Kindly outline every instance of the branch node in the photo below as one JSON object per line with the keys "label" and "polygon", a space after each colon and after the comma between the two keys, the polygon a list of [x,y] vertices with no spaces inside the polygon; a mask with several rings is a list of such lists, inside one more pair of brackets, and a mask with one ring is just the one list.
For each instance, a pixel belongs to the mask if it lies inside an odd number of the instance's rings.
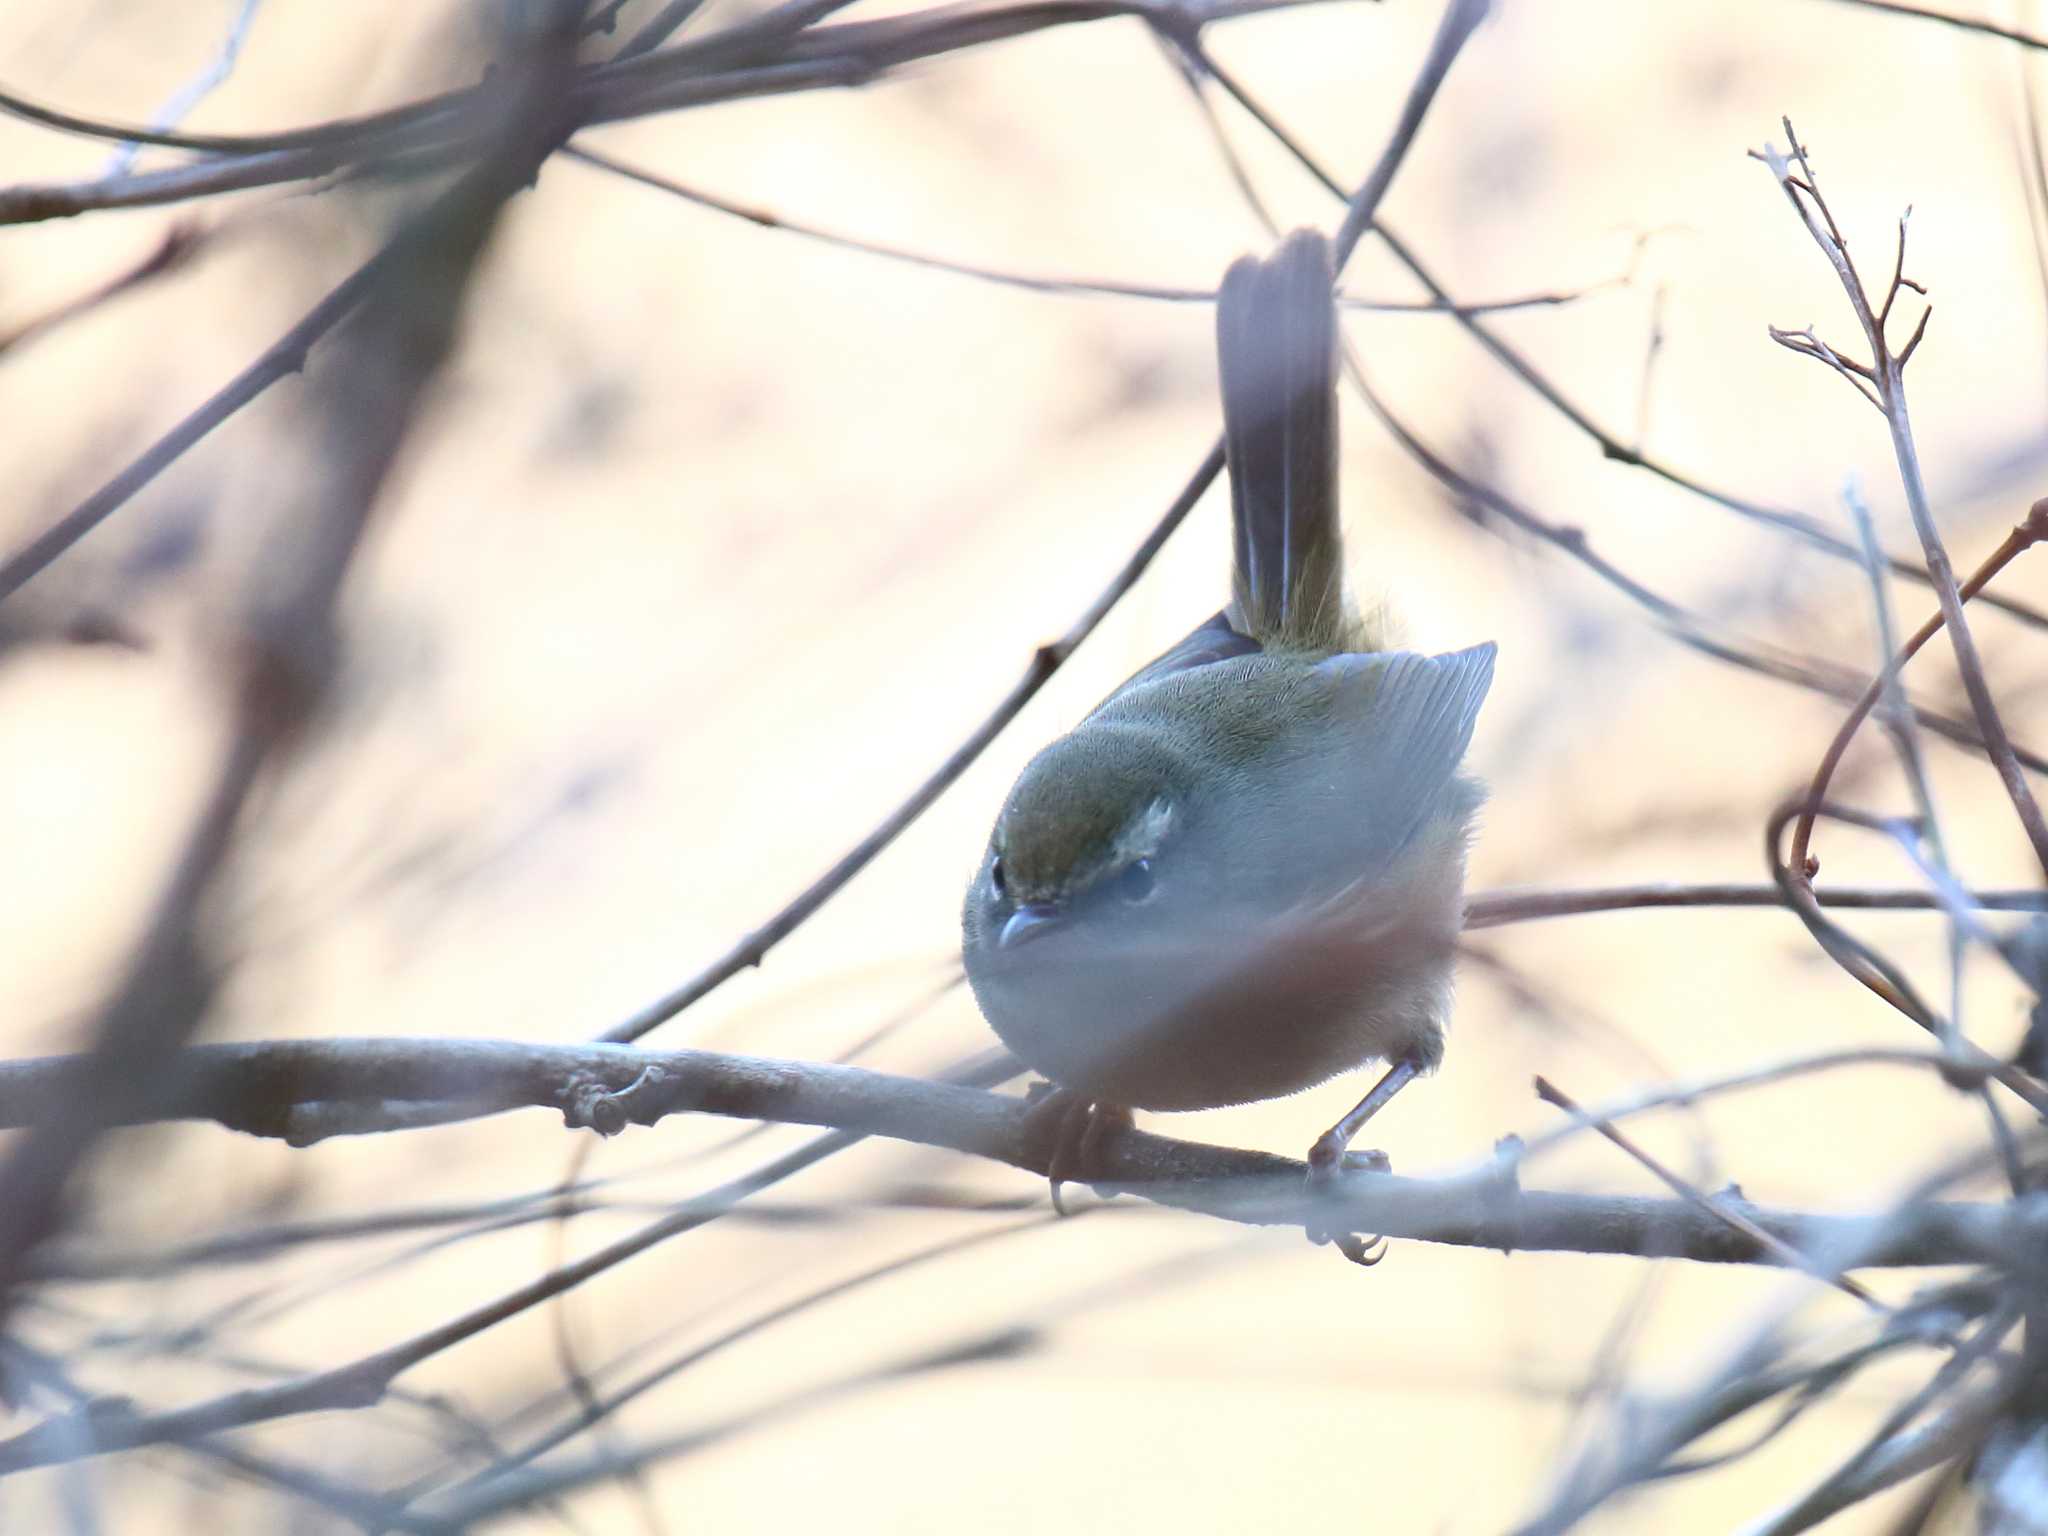
{"label": "branch node", "polygon": [[616,1135],[635,1122],[652,1124],[663,1112],[657,1101],[657,1091],[671,1076],[661,1065],[650,1063],[626,1088],[615,1090],[597,1075],[582,1072],[572,1074],[561,1095],[561,1109],[568,1128],[588,1128],[607,1138]]}
{"label": "branch node", "polygon": [[2028,545],[2048,538],[2048,496],[2035,501],[2024,518],[2017,526],[2015,531]]}

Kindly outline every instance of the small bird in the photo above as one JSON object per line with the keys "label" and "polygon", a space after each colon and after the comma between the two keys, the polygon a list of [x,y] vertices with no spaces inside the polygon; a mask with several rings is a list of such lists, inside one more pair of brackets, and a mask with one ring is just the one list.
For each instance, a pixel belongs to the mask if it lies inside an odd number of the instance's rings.
{"label": "small bird", "polygon": [[980,1009],[1006,1046],[1059,1089],[1066,1119],[1052,1169],[1055,1191],[1108,1125],[1128,1123],[1128,1109],[1193,1110],[1286,1096],[1378,1059],[1391,1064],[1384,1078],[1309,1154],[1312,1179],[1383,1157],[1345,1152],[1361,1125],[1406,1083],[1441,1062],[1468,843],[1484,790],[1459,769],[1493,673],[1493,644],[1435,657],[1388,649],[1385,614],[1362,615],[1346,591],[1337,487],[1337,333],[1330,248],[1320,232],[1297,230],[1268,259],[1242,258],[1225,275],[1216,316],[1233,520],[1230,605],[1119,687],[1075,728],[1034,756],[1010,791],[964,903],[963,961]]}

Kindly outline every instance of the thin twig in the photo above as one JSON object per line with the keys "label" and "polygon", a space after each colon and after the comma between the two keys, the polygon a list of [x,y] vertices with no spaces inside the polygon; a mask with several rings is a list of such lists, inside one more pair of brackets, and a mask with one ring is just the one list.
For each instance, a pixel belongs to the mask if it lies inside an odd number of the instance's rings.
{"label": "thin twig", "polygon": [[1899,0],[1834,0],[1838,3],[1899,16],[1939,23],[1958,29],[1996,38],[2032,49],[2048,49],[2048,40],[2027,32],[1982,18],[1959,15]]}
{"label": "thin twig", "polygon": [[1680,1197],[1748,1237],[1787,1266],[1802,1269],[1884,1315],[1890,1311],[1863,1286],[1849,1276],[1836,1273],[1783,1240],[1733,1206],[1693,1186],[1605,1120],[1588,1117],[1576,1102],[1540,1075],[1534,1081],[1538,1097],[1581,1120],[1644,1167]]}
{"label": "thin twig", "polygon": [[1526,1138],[1514,1158],[1525,1164],[1570,1141],[1596,1122],[1609,1124],[1665,1108],[1693,1108],[1706,1099],[1772,1085],[1809,1075],[1867,1066],[1903,1066],[1940,1075],[1953,1074],[1956,1065],[1946,1053],[1875,1046],[1804,1055],[1711,1078],[1645,1090],[1587,1111],[1587,1119]]}
{"label": "thin twig", "polygon": [[[1780,842],[1786,825],[1813,804],[1803,797],[1780,805],[1765,822],[1764,847],[1767,868],[1791,907],[1826,954],[1862,985],[1920,1026],[1939,1037],[1944,1035],[1946,1027],[1938,1013],[1920,997],[1916,988],[1898,967],[1825,915],[1805,874],[1780,858]],[[1897,829],[1832,806],[1823,806],[1820,813],[1890,835]],[[2014,1091],[2036,1094],[2043,1109],[2048,1111],[2048,1096],[2029,1086]]]}
{"label": "thin twig", "polygon": [[[1776,884],[1651,882],[1637,885],[1591,888],[1511,888],[1474,893],[1468,900],[1464,927],[1478,929],[1559,917],[1632,910],[1720,908],[1786,908],[1789,904]],[[1920,889],[1843,887],[1815,890],[1823,907],[1884,911],[1942,911],[1945,905],[1940,895]],[[2048,912],[2048,890],[2020,889],[1968,893],[1969,905],[1984,911]]]}
{"label": "thin twig", "polygon": [[[1024,291],[1063,296],[1117,298],[1190,305],[1212,305],[1217,299],[1213,289],[1134,284],[1107,280],[1044,276],[987,267],[827,230],[694,188],[573,143],[565,149],[563,156],[765,229],[795,235],[845,250]],[[1631,275],[1623,273],[1581,289],[1528,294],[1509,298],[1474,302],[1464,308],[1473,313],[1501,313],[1568,305],[1609,288],[1627,286]],[[1439,313],[1446,307],[1437,301],[1372,299],[1338,293],[1334,301],[1346,310],[1383,313]]]}

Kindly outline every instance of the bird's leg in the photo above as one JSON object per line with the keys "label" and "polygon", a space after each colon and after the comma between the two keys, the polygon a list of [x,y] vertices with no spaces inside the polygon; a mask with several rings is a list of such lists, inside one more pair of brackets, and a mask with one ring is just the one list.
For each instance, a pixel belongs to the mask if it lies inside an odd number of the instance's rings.
{"label": "bird's leg", "polygon": [[[1369,1119],[1420,1073],[1418,1065],[1412,1060],[1397,1061],[1359,1103],[1318,1139],[1308,1153],[1308,1183],[1312,1194],[1328,1190],[1346,1173],[1361,1172],[1387,1173],[1392,1169],[1389,1157],[1379,1150],[1351,1151],[1350,1144]],[[1385,1253],[1383,1238],[1362,1239],[1356,1234],[1335,1232],[1312,1223],[1305,1230],[1310,1240],[1318,1244],[1335,1241],[1348,1258],[1364,1266],[1376,1264]]]}
{"label": "bird's leg", "polygon": [[1051,1145],[1047,1166],[1053,1207],[1062,1217],[1069,1214],[1060,1194],[1064,1182],[1089,1182],[1095,1173],[1104,1138],[1130,1128],[1134,1124],[1131,1111],[1125,1106],[1088,1099],[1071,1090],[1035,1084],[1030,1093],[1030,1133],[1034,1141],[1048,1137]]}
{"label": "bird's leg", "polygon": [[[1382,1078],[1359,1103],[1318,1139],[1308,1153],[1311,1181],[1325,1183],[1350,1166],[1369,1167],[1371,1171],[1387,1171],[1385,1155],[1377,1152],[1349,1154],[1349,1146],[1366,1123],[1420,1072],[1413,1060],[1402,1060],[1394,1063]],[[1356,1166],[1348,1163],[1352,1155],[1362,1160]]]}

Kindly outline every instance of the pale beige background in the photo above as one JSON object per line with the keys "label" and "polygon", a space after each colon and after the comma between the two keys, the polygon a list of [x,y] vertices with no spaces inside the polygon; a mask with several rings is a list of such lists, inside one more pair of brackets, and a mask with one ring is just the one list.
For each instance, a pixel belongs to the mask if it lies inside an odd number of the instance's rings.
{"label": "pale beige background", "polygon": [[[770,234],[561,161],[513,208],[473,302],[462,352],[413,442],[346,603],[353,663],[328,730],[263,803],[222,905],[233,952],[215,1037],[373,1033],[585,1038],[692,972],[808,882],[931,768],[1102,586],[1204,451],[1217,423],[1205,309],[1014,293]],[[2023,198],[2014,58],[1987,40],[1811,0],[1645,6],[1520,0],[1470,46],[1386,206],[1459,297],[1586,287],[1635,265],[1634,285],[1498,323],[1603,424],[1633,434],[1656,290],[1665,334],[1648,401],[1648,450],[1716,483],[1841,523],[1841,482],[1858,473],[1895,547],[1911,543],[1879,419],[1837,379],[1769,344],[1766,321],[1852,338],[1834,280],[1748,149],[1793,116],[1865,264],[1886,268],[1893,219],[1914,203],[1912,270],[1937,303],[1910,385],[1931,485],[1960,564],[1973,564],[2043,487],[2044,299]],[[1641,1263],[1402,1246],[1369,1274],[1282,1233],[1258,1236],[1130,1206],[1012,1239],[819,1309],[686,1376],[623,1415],[629,1434],[673,1434],[1015,1318],[1048,1329],[1037,1354],[879,1387],[778,1417],[653,1479],[673,1529],[1497,1531],[1540,1498],[1601,1333],[1651,1272]],[[1499,680],[1473,754],[1495,786],[1473,883],[1761,878],[1761,818],[1808,770],[1838,710],[1695,658],[1573,565],[1472,528],[1360,411],[1346,420],[1345,469],[1360,584],[1393,595],[1418,646],[1501,642]],[[828,228],[1031,272],[1202,286],[1262,239],[1179,82],[1138,24],[1119,20],[980,51],[863,91],[743,104],[594,132],[588,142],[648,168]],[[132,934],[208,759],[220,633],[277,490],[294,383],[238,418],[8,607],[23,628],[111,604],[149,639],[147,655],[20,644],[0,660],[0,992],[10,1053],[64,1048]],[[1527,1087],[1540,1069],[1586,1100],[1808,1049],[1911,1042],[1906,1026],[1839,976],[1785,914],[1597,916],[1486,937],[1558,1006],[1547,1019],[1479,972],[1466,977],[1446,1067],[1374,1126],[1404,1172],[1449,1170],[1552,1120]],[[197,213],[227,225],[193,269],[0,358],[0,527],[10,545],[59,513],[256,353],[369,246],[362,207],[257,193]],[[955,960],[957,899],[1003,789],[1030,751],[1219,601],[1224,506],[1211,495],[1127,602],[955,791],[770,961],[652,1040],[830,1057],[927,992]],[[1350,332],[1371,373],[1431,439],[1654,585],[1737,629],[1866,665],[1872,647],[1859,575],[1607,462],[1440,317],[1359,316]],[[559,1179],[577,1144],[533,1112],[490,1124],[296,1153],[197,1127],[122,1137],[91,1215],[107,1241],[165,1242],[256,1219],[511,1193]],[[325,1365],[445,1316],[552,1263],[560,1235],[523,1230],[342,1288],[368,1254],[327,1248],[263,1270],[72,1293],[83,1320],[37,1319],[56,1343],[91,1325],[164,1327],[259,1293],[267,1299],[228,1339],[248,1360]],[[1700,1125],[1753,1199],[1861,1209],[1981,1133],[1981,1118],[1913,1076],[1867,1073],[1724,1102],[1644,1138],[1695,1169]],[[658,1251],[567,1303],[592,1360],[674,1327],[703,1338],[756,1308],[989,1219],[895,1211],[816,1229],[725,1224]],[[434,8],[270,3],[195,128],[255,130],[393,102],[462,76],[463,31]],[[1318,6],[1217,27],[1213,47],[1346,179],[1370,165],[1437,17],[1431,4]],[[0,10],[0,82],[82,111],[140,119],[206,60],[230,4]],[[1727,1531],[1787,1498],[1872,1425],[1912,1376],[1878,1374],[1749,1463],[1620,1505],[1593,1528]],[[12,328],[136,258],[183,212],[166,209],[0,232],[0,327]],[[1663,1266],[1637,1368],[1651,1390],[1692,1381],[1761,1307],[1808,1291],[1784,1276]],[[276,1530],[280,1506],[241,1488],[195,1487],[171,1456],[100,1467],[108,1530]],[[499,1411],[560,1380],[546,1318],[530,1318],[434,1361],[407,1381]],[[731,1128],[671,1122],[596,1150],[591,1172],[650,1171],[634,1198],[677,1198],[801,1138],[785,1131],[676,1170]],[[790,1184],[788,1200],[863,1199],[908,1183],[1038,1199],[1022,1174],[876,1145]],[[1937,783],[1971,879],[2023,882],[2029,861],[1988,772],[1936,747]],[[339,1418],[270,1427],[249,1441],[376,1485],[413,1471],[427,1441]],[[1173,1133],[1296,1152],[1359,1091],[1348,1081],[1281,1103],[1156,1122]],[[2038,636],[1988,616],[1979,629],[2020,734],[2048,743]],[[927,1071],[988,1039],[958,991],[863,1059]],[[242,1379],[230,1368],[142,1353],[92,1383],[166,1407]],[[1283,221],[1334,224],[1335,208],[1238,114],[1225,120]],[[7,181],[91,175],[107,147],[0,121]],[[1648,1188],[1613,1149],[1591,1144],[1530,1172],[1553,1187]],[[1999,1047],[2020,1027],[2018,994],[1988,969],[1972,991],[1972,1026]],[[1825,832],[1828,877],[1905,879],[1891,852]],[[1938,979],[1939,927],[1886,915],[1861,926]],[[150,541],[199,530],[197,562],[154,584],[133,574]],[[0,1485],[6,1529],[45,1529],[55,1482]],[[1354,293],[1416,296],[1369,243],[1348,276]],[[634,1496],[611,1489],[578,1501],[593,1530],[638,1529]],[[1873,741],[1861,793],[1905,805]],[[623,1217],[575,1225],[569,1252],[625,1229]],[[2010,590],[2048,602],[2041,568],[2020,563]],[[1820,1297],[1814,1327],[1851,1323],[1849,1303]],[[1920,684],[1952,699],[1943,657]]]}

